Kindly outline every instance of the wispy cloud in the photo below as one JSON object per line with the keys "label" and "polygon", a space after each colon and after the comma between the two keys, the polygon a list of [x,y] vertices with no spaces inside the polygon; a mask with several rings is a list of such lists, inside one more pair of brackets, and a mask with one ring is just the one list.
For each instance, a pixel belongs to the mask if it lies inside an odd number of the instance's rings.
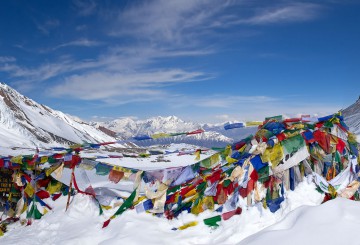
{"label": "wispy cloud", "polygon": [[257,1],[252,2],[246,1],[208,1],[198,1],[188,0],[178,1],[156,0],[149,2],[146,1],[140,4],[134,4],[120,13],[116,21],[110,34],[117,36],[134,36],[141,40],[149,40],[153,43],[166,43],[173,46],[179,45],[194,46],[203,44],[201,39],[205,36],[214,35],[218,35],[216,28],[222,29],[232,27],[239,25],[262,25],[308,21],[317,18],[322,8],[318,4],[299,2],[288,2],[286,1],[275,4],[260,4],[260,8]]}
{"label": "wispy cloud", "polygon": [[[247,25],[259,25],[283,23],[306,21],[316,18],[320,9],[318,5],[306,3],[290,3],[285,1],[274,7],[267,4],[260,8],[251,4],[247,1],[215,0],[217,1],[195,0],[170,1],[166,0],[156,0],[152,1],[131,2],[123,9],[116,9],[116,18],[111,20],[112,26],[106,31],[116,40],[130,40],[131,45],[120,42],[106,46],[101,42],[85,38],[78,39],[55,46],[50,50],[57,50],[69,47],[96,47],[103,46],[94,58],[87,60],[74,56],[56,60],[34,66],[21,66],[14,60],[7,60],[3,57],[4,65],[0,66],[0,71],[8,72],[12,78],[17,78],[26,83],[28,88],[34,83],[43,83],[51,79],[56,80],[57,85],[50,88],[52,96],[68,96],[83,100],[98,100],[110,104],[124,104],[142,101],[161,100],[162,96],[168,96],[167,88],[173,84],[193,82],[210,78],[214,76],[206,72],[175,65],[171,67],[164,62],[179,57],[190,57],[210,55],[218,51],[218,47],[209,44],[208,40],[216,36],[226,35],[218,29]],[[177,107],[189,106],[193,103],[202,108],[230,108],[239,104],[255,104],[276,101],[275,98],[263,96],[230,96],[221,95],[189,97],[179,94],[170,98]],[[94,0],[73,0],[79,15],[86,16],[96,13],[98,5]],[[51,29],[60,25],[59,21],[54,19],[37,26],[44,34],[48,34]],[[88,27],[78,26],[77,31]]]}
{"label": "wispy cloud", "polygon": [[15,62],[16,60],[16,58],[11,56],[0,56],[0,63],[2,63]]}
{"label": "wispy cloud", "polygon": [[79,15],[83,16],[87,16],[92,14],[95,12],[97,5],[95,1],[93,0],[73,0],[73,3],[76,8],[77,8],[78,12]]}
{"label": "wispy cloud", "polygon": [[257,14],[247,19],[243,20],[239,20],[238,23],[242,23],[259,25],[280,23],[299,22],[308,21],[318,17],[319,11],[321,8],[318,4],[302,3],[295,3],[293,4],[276,7],[271,7],[259,10]]}
{"label": "wispy cloud", "polygon": [[207,78],[201,72],[189,72],[177,69],[171,69],[167,70],[150,71],[139,73],[115,73],[106,73],[102,72],[96,73],[91,73],[84,75],[74,75],[67,78],[65,83],[62,84],[51,89],[50,93],[54,96],[67,96],[84,100],[97,100],[112,104],[124,104],[136,102],[142,102],[146,101],[157,100],[166,94],[163,88],[171,84],[190,82]]}
{"label": "wispy cloud", "polygon": [[102,45],[102,43],[94,40],[90,40],[85,38],[80,39],[76,40],[61,44],[53,48],[53,50],[59,49],[62,48],[71,46],[88,47],[93,47],[97,46]]}
{"label": "wispy cloud", "polygon": [[223,10],[230,4],[230,1],[214,1],[216,2],[187,0],[179,1],[158,0],[156,1],[146,1],[140,4],[135,4],[120,13],[111,33],[112,35],[125,36],[131,35],[142,39],[149,40],[156,43],[162,43],[166,42],[173,45],[184,44],[188,45],[198,41],[196,37],[200,35],[204,30],[205,26],[209,26],[210,19]]}
{"label": "wispy cloud", "polygon": [[245,106],[251,104],[259,104],[273,102],[279,100],[276,98],[265,96],[233,96],[226,94],[218,94],[216,95],[200,95],[189,97],[188,95],[182,96],[175,96],[169,99],[173,101],[172,105],[176,108],[192,106],[193,105],[198,107],[211,108],[226,108],[230,109],[236,107],[240,107]]}
{"label": "wispy cloud", "polygon": [[[130,46],[126,47],[115,47],[109,48],[107,52],[101,54],[97,57],[93,59],[88,59],[78,60],[71,56],[64,56],[53,62],[44,63],[33,67],[27,67],[19,65],[10,57],[2,59],[8,61],[0,67],[0,71],[9,73],[11,77],[16,78],[17,80],[21,79],[21,83],[30,83],[26,88],[31,88],[31,83],[35,87],[40,83],[46,82],[47,80],[62,76],[66,80],[58,80],[58,83],[65,82],[68,77],[75,78],[71,75],[75,72],[80,73],[85,77],[95,73],[99,76],[101,73],[104,78],[115,77],[118,73],[130,74],[135,73],[142,77],[152,72],[157,75],[164,71],[167,74],[168,69],[159,68],[157,69],[148,69],[149,66],[156,66],[160,60],[177,57],[192,56],[198,56],[210,54],[214,50],[208,49],[189,50],[157,48],[153,47],[147,47]],[[101,45],[101,42],[89,41],[84,41],[80,40],[64,44],[61,46],[82,45]],[[204,76],[205,72],[196,72]],[[173,68],[173,70],[183,70],[178,68]],[[103,81],[109,81],[112,79],[106,79]],[[206,76],[211,77],[208,73]]]}
{"label": "wispy cloud", "polygon": [[44,35],[49,35],[51,30],[59,26],[60,25],[60,21],[57,19],[50,19],[42,23],[36,23],[37,29],[41,31]]}

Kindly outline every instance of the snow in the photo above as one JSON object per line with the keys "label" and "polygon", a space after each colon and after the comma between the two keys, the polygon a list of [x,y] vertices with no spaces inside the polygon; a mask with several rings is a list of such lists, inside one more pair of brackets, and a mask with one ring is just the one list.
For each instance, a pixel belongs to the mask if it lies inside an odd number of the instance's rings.
{"label": "snow", "polygon": [[247,238],[238,244],[255,245],[265,244],[271,241],[276,241],[276,245],[289,244],[295,245],[312,244],[349,244],[358,245],[360,242],[356,235],[360,224],[360,203],[342,198],[337,198],[322,205],[314,207],[302,206],[288,214],[282,221],[263,230],[258,233]]}
{"label": "snow", "polygon": [[[215,216],[216,212],[206,211],[197,216],[183,212],[177,219],[169,220],[144,213],[138,213],[134,210],[129,210],[111,221],[108,227],[102,229],[102,225],[117,209],[105,210],[104,214],[100,217],[98,207],[89,196],[78,194],[73,197],[69,209],[65,212],[66,197],[62,197],[55,202],[50,199],[44,199],[54,209],[43,216],[41,220],[35,220],[31,226],[21,226],[19,222],[8,226],[8,231],[0,240],[0,244],[138,244],[257,244],[274,241],[278,242],[284,240],[284,244],[294,237],[298,240],[296,244],[308,244],[309,236],[311,236],[311,244],[323,244],[324,236],[332,234],[338,228],[342,237],[348,237],[345,244],[353,244],[350,236],[354,230],[360,217],[360,205],[352,201],[337,199],[319,206],[323,199],[323,195],[317,192],[313,183],[306,180],[298,185],[294,192],[286,192],[287,199],[281,204],[281,208],[274,214],[258,205],[243,209],[242,215],[234,216],[226,221],[222,221],[217,229],[210,228],[203,223],[203,219]],[[198,225],[184,230],[171,230],[193,221],[198,221]],[[332,240],[337,242],[328,244],[339,244],[338,240]],[[285,234],[279,235],[279,231]]]}
{"label": "snow", "polygon": [[[181,214],[177,220],[168,220],[143,213],[137,214],[135,210],[130,210],[113,220],[107,228],[102,229],[102,224],[115,210],[107,210],[103,216],[99,216],[99,211],[96,205],[89,196],[78,194],[72,200],[69,210],[65,212],[66,197],[62,197],[57,201],[45,200],[54,208],[40,220],[36,221],[30,226],[21,226],[17,223],[9,226],[9,231],[0,240],[0,244],[120,244],[250,244],[305,244],[359,244],[354,235],[360,222],[360,204],[346,199],[338,198],[318,206],[322,199],[322,195],[315,191],[315,186],[304,181],[294,192],[287,192],[288,198],[279,211],[274,214],[267,210],[260,209],[256,206],[248,208],[239,216],[235,216],[226,221],[221,221],[220,227],[214,230],[204,225],[201,220],[215,215],[208,211],[198,216],[186,213]],[[199,222],[197,226],[182,230],[175,230],[171,229],[195,220]]]}

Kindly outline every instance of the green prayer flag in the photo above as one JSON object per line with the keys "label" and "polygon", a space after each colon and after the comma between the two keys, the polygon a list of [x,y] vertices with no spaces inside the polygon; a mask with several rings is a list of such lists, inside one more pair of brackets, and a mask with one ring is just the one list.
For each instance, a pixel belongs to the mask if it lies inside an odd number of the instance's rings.
{"label": "green prayer flag", "polygon": [[227,187],[231,184],[231,180],[227,179],[225,181],[224,179],[223,186],[224,187],[226,188]]}
{"label": "green prayer flag", "polygon": [[135,189],[131,194],[119,208],[115,213],[113,216],[120,215],[126,210],[132,206],[134,199],[135,198],[137,189]]}
{"label": "green prayer flag", "polygon": [[199,194],[200,193],[204,192],[206,188],[206,184],[208,183],[205,182],[204,182],[200,183],[200,184],[196,186],[196,190]]}
{"label": "green prayer flag", "polygon": [[281,142],[281,145],[285,148],[286,152],[291,154],[292,153],[297,151],[301,148],[305,146],[305,142],[304,138],[300,135],[296,135]]}
{"label": "green prayer flag", "polygon": [[205,158],[207,159],[202,160],[200,163],[202,167],[209,168],[211,167],[211,162],[210,158]]}
{"label": "green prayer flag", "polygon": [[43,216],[37,208],[36,204],[34,202],[30,210],[27,214],[27,218],[41,219],[42,215]]}
{"label": "green prayer flag", "polygon": [[220,225],[216,223],[220,221],[221,221],[221,215],[218,215],[213,217],[205,219],[204,220],[204,224],[209,226],[212,227],[217,227]]}

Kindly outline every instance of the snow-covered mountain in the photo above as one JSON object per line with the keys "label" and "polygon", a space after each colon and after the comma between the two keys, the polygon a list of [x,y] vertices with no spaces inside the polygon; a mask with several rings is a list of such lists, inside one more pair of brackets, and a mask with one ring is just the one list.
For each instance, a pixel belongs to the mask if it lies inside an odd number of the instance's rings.
{"label": "snow-covered mountain", "polygon": [[60,111],[54,110],[44,105],[39,104],[32,100],[22,95],[15,90],[4,83],[0,83],[0,146],[5,147],[31,147],[38,146],[42,147],[53,146],[66,146],[70,144],[86,142],[105,142],[114,141],[115,139],[94,127],[84,122],[79,119],[65,114]]}
{"label": "snow-covered mountain", "polygon": [[[136,143],[139,145],[146,146],[156,144],[179,143],[186,143],[209,147],[213,147],[224,146],[244,138],[256,132],[257,127],[238,128],[230,130],[224,130],[224,123],[216,124],[202,124],[191,122],[186,122],[175,116],[163,117],[159,116],[143,120],[136,120],[129,117],[119,118],[111,121],[103,122],[90,122],[90,125],[97,127],[103,127],[117,133],[118,138],[119,137],[127,139],[133,136],[142,134],[151,135],[157,133],[172,133],[192,131],[201,128],[205,130],[205,133],[191,136],[181,136],[150,140],[140,141]],[[358,140],[360,140],[360,97],[354,104],[342,111],[346,122],[349,126],[352,132],[358,135]]]}
{"label": "snow-covered mountain", "polygon": [[359,142],[360,140],[360,96],[359,98],[356,102],[345,109],[342,112],[343,115],[346,123],[350,128],[350,129],[353,133],[357,134],[357,138]]}
{"label": "snow-covered mountain", "polygon": [[238,129],[228,130],[223,129],[224,124],[202,124],[191,122],[186,122],[175,116],[163,117],[159,116],[143,120],[135,120],[131,118],[121,118],[105,122],[92,122],[89,124],[98,127],[104,127],[112,131],[116,132],[119,137],[125,138],[129,138],[133,136],[145,134],[150,135],[157,133],[169,133],[188,132],[202,128],[206,131],[201,134],[186,136],[180,136],[150,140],[140,141],[136,144],[144,146],[156,144],[180,143],[187,143],[207,147],[215,147],[224,146],[233,142],[241,139],[256,131],[256,127]]}

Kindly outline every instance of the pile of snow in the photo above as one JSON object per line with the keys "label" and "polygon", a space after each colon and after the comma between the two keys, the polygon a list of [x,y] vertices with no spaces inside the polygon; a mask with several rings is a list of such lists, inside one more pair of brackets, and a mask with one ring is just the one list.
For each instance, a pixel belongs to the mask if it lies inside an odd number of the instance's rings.
{"label": "pile of snow", "polygon": [[[130,210],[113,220],[107,228],[102,229],[102,223],[113,214],[115,210],[105,210],[104,216],[99,216],[99,209],[89,196],[78,194],[73,197],[69,210],[65,212],[66,197],[62,197],[55,202],[50,199],[44,200],[54,209],[38,220],[34,221],[31,226],[21,226],[18,222],[8,226],[8,231],[0,240],[1,244],[92,244],[227,244],[237,244],[247,237],[285,218],[280,224],[284,227],[294,227],[293,232],[289,232],[286,239],[287,241],[297,235],[299,244],[307,240],[305,223],[310,224],[324,222],[322,228],[318,227],[310,231],[312,235],[311,244],[323,244],[324,235],[333,236],[335,229],[339,229],[340,225],[334,225],[335,222],[341,222],[341,237],[347,237],[345,241],[350,241],[355,228],[351,227],[360,217],[360,204],[346,200],[334,200],[315,208],[310,207],[320,204],[324,197],[315,190],[315,184],[304,181],[298,186],[294,192],[287,192],[287,199],[282,204],[281,208],[275,214],[256,206],[251,207],[243,211],[241,215],[233,217],[229,220],[220,222],[220,227],[216,229],[211,229],[203,223],[203,219],[214,216],[213,212],[207,211],[197,216],[189,213],[182,213],[177,219],[169,220],[144,213],[137,214],[135,210]],[[184,230],[173,230],[174,227],[178,227],[192,221],[198,221],[198,225]],[[276,241],[271,238],[266,241],[279,243],[286,238],[277,236],[275,231]],[[295,225],[296,221],[297,216],[303,230],[298,230]],[[254,237],[250,237],[252,244],[258,244]],[[314,214],[314,209],[319,214]]]}
{"label": "pile of snow", "polygon": [[340,244],[357,245],[360,243],[359,239],[356,235],[360,224],[360,203],[342,198],[338,198],[327,202],[320,206],[313,207],[303,206],[296,209],[286,216],[282,221],[251,236],[239,243],[245,245],[258,245],[269,244],[270,240],[279,245],[327,244]]}

